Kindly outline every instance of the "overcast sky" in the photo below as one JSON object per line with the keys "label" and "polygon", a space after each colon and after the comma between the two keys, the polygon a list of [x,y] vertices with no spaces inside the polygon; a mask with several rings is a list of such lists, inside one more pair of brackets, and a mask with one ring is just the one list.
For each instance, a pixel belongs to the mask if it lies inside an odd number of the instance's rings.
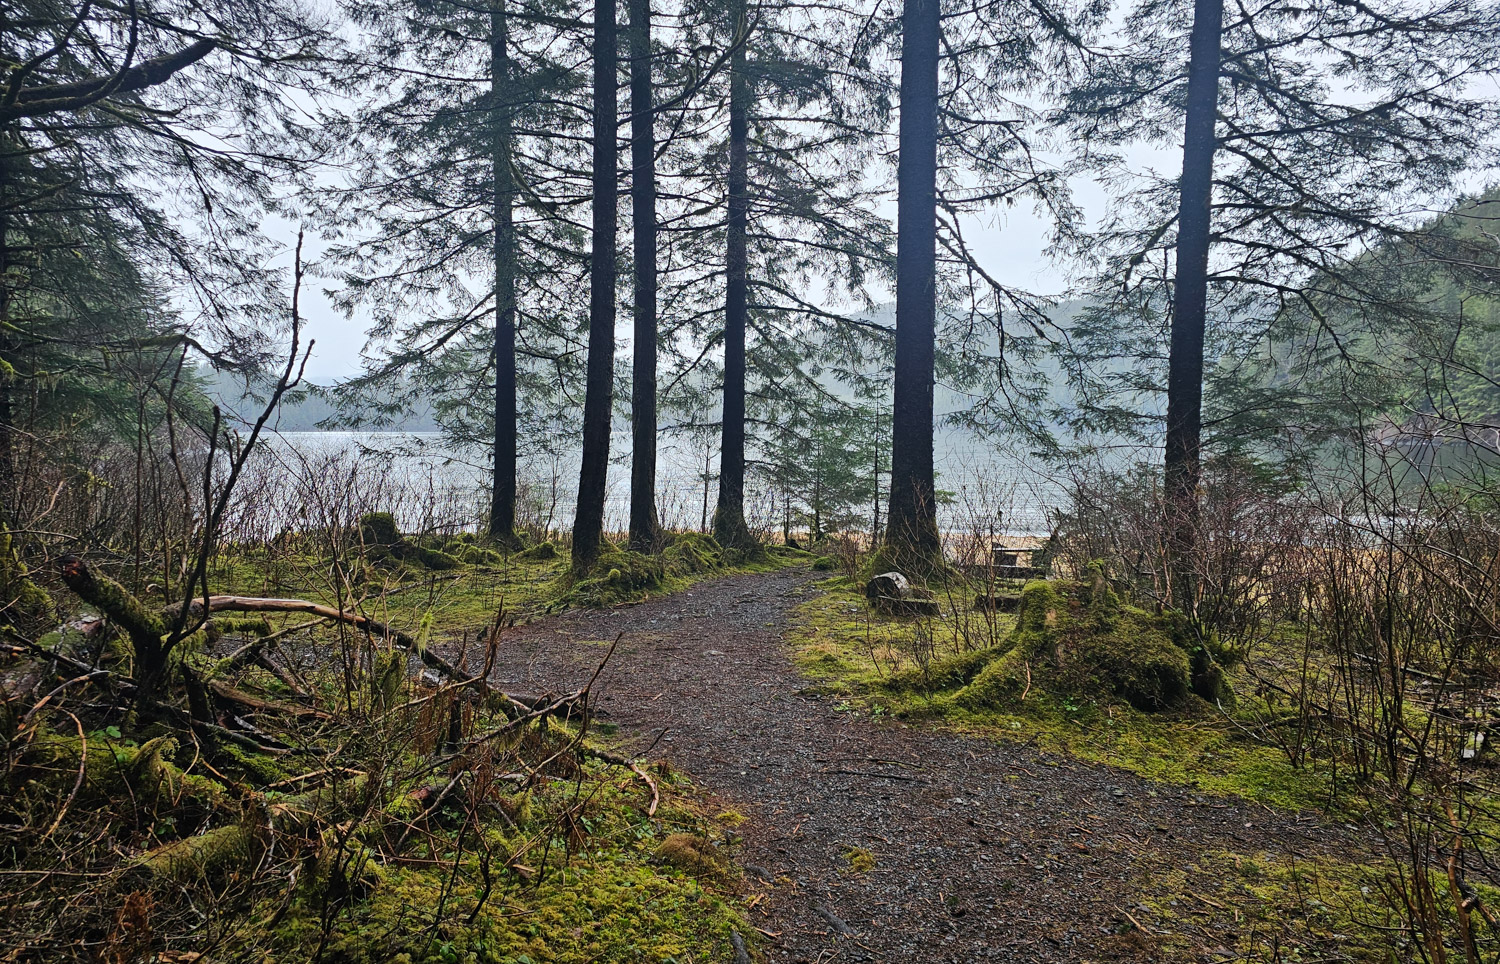
{"label": "overcast sky", "polygon": [[[966,236],[983,261],[986,270],[1003,283],[1044,295],[1063,295],[1068,285],[1067,267],[1053,262],[1045,255],[1050,224],[1027,207],[1019,206],[971,217],[965,227]],[[358,316],[351,320],[331,307],[323,293],[329,282],[309,277],[304,287],[301,303],[307,335],[317,341],[306,371],[312,380],[324,384],[359,372],[367,322]],[[1073,186],[1075,196],[1092,224],[1104,213],[1105,199],[1101,189],[1091,181],[1077,180]],[[289,267],[297,226],[279,220],[266,227],[273,237],[285,239],[284,265]],[[320,255],[320,243],[310,228],[304,246],[304,258],[310,262]],[[629,317],[621,314],[621,334],[628,334]],[[1152,155],[1148,162],[1155,164],[1168,159]],[[894,202],[885,213],[894,216]]]}

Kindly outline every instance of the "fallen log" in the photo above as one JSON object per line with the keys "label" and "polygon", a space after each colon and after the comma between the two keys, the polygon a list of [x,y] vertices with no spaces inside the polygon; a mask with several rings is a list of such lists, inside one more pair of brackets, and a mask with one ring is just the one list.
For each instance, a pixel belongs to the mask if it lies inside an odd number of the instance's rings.
{"label": "fallen log", "polygon": [[138,869],[154,877],[184,882],[197,879],[215,880],[256,863],[277,835],[292,837],[309,837],[319,823],[335,823],[357,805],[368,784],[368,774],[360,773],[351,778],[277,801],[258,800],[243,813],[239,821],[214,828],[204,833],[167,844],[143,855],[137,862]]}
{"label": "fallen log", "polygon": [[[348,625],[388,640],[405,650],[417,654],[424,664],[451,679],[472,683],[473,678],[427,648],[414,637],[389,625],[358,613],[304,600],[292,598],[269,598],[226,595],[208,596],[206,610],[208,614],[219,612],[263,612],[304,613]],[[189,608],[189,614],[200,615],[205,612],[205,599],[195,599]]]}

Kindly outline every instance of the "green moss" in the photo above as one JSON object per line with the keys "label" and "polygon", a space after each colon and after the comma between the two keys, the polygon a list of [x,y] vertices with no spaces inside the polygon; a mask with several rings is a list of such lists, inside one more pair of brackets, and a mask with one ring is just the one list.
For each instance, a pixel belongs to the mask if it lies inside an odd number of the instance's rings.
{"label": "green moss", "polygon": [[[1157,868],[1146,891],[1133,901],[1135,917],[1157,937],[1159,951],[1169,954],[1190,952],[1206,938],[1231,951],[1235,960],[1258,962],[1329,960],[1382,964],[1394,960],[1391,935],[1403,929],[1384,897],[1388,882],[1372,867],[1327,857],[1292,857],[1282,854],[1207,850],[1183,867]],[[1443,906],[1452,906],[1446,879],[1434,875],[1433,884]],[[1462,959],[1462,950],[1450,945],[1454,959]]]}
{"label": "green moss", "polygon": [[[941,689],[963,684],[950,698],[955,706],[971,711],[1000,708],[1037,686],[1051,691],[1094,697],[1109,695],[1122,698],[1138,709],[1157,710],[1178,704],[1188,692],[1188,654],[1172,640],[1163,618],[1121,604],[1106,584],[1033,582],[1023,589],[1014,628],[1000,646],[959,655],[922,671],[931,688]],[[916,679],[912,671],[888,684],[896,688],[907,687]]]}
{"label": "green moss", "polygon": [[1004,647],[975,650],[946,657],[926,665],[914,665],[881,680],[878,684],[880,688],[894,693],[913,692],[928,693],[967,686],[985,668],[998,660],[1006,652]]}
{"label": "green moss", "polygon": [[[626,781],[624,791],[606,776],[586,772],[591,802],[576,825],[582,833],[571,860],[562,847],[510,850],[565,812],[576,812],[576,796],[568,789],[537,789],[534,806],[512,818],[520,825],[508,835],[492,829],[486,833],[487,859],[473,846],[454,862],[451,857],[432,867],[393,864],[362,878],[362,888],[336,908],[324,937],[330,894],[321,886],[301,889],[268,938],[276,961],[303,961],[322,943],[323,958],[357,964],[397,961],[582,964],[594,961],[731,960],[730,932],[749,930],[716,882],[726,878],[728,863],[707,838],[696,806],[668,793],[655,821],[643,820],[635,782]],[[276,916],[280,894],[266,898],[254,911],[261,921]]]}
{"label": "green moss", "polygon": [[251,635],[264,637],[272,634],[272,629],[267,619],[262,616],[236,617],[229,616],[219,616],[212,619],[207,626],[214,640],[225,635]]}
{"label": "green moss", "polygon": [[681,575],[705,573],[718,568],[723,564],[723,551],[719,544],[712,536],[698,533],[679,533],[674,535],[662,555],[662,562],[668,571]]}
{"label": "green moss", "polygon": [[[993,739],[1022,742],[1089,761],[1118,766],[1163,783],[1194,788],[1208,794],[1241,796],[1284,809],[1325,808],[1334,794],[1327,770],[1296,769],[1279,749],[1250,739],[1242,728],[1202,702],[1187,697],[1169,709],[1144,713],[1103,685],[1087,691],[1048,688],[1033,665],[1032,686],[1023,701],[1025,670],[1007,678],[1002,675],[1016,666],[1000,662],[1020,638],[1028,636],[1027,647],[1044,643],[1050,631],[1043,602],[1057,603],[1066,596],[1053,584],[1029,584],[1033,605],[1016,617],[947,609],[941,618],[917,625],[884,618],[866,611],[857,585],[842,577],[816,584],[823,592],[794,610],[788,639],[796,665],[822,681],[821,688],[876,712],[923,720]],[[1115,634],[1129,636],[1140,626],[1136,612],[1122,606],[1113,623]],[[1253,697],[1242,697],[1239,709],[1248,725],[1263,708]],[[1077,597],[1083,619],[1094,619],[1087,599]],[[1004,698],[983,698],[992,686],[1003,690]],[[983,670],[998,663],[989,678],[974,686]],[[967,688],[972,701],[953,698]],[[1171,653],[1174,671],[1183,667]],[[1161,635],[1150,642],[1159,649]]]}
{"label": "green moss", "polygon": [[45,733],[32,740],[20,761],[24,772],[36,771],[40,786],[63,797],[72,790],[81,763],[85,773],[80,792],[83,804],[111,803],[122,797],[149,813],[163,806],[190,806],[205,810],[223,806],[231,797],[221,785],[200,776],[186,774],[169,760],[178,749],[178,741],[169,735],[153,738],[136,747],[113,739],[96,737],[85,739]]}
{"label": "green moss", "polygon": [[593,607],[605,607],[622,602],[643,598],[648,591],[661,587],[665,574],[661,560],[655,556],[622,550],[607,543],[589,575],[572,581],[568,596],[575,604]]}
{"label": "green moss", "polygon": [[534,546],[527,548],[516,554],[517,558],[526,560],[539,561],[547,561],[559,558],[560,554],[556,545],[550,541],[538,543]]}
{"label": "green moss", "polygon": [[360,538],[368,558],[374,562],[390,558],[413,564],[429,570],[447,571],[461,568],[464,564],[461,559],[441,549],[431,547],[418,540],[407,539],[398,529],[393,515],[388,512],[370,512],[361,516],[358,523]]}
{"label": "green moss", "polygon": [[558,580],[559,595],[566,604],[591,607],[607,607],[685,589],[700,579],[739,572],[765,572],[805,561],[805,554],[797,553],[791,555],[723,548],[713,536],[689,532],[672,534],[667,546],[659,556],[632,552],[607,543],[590,573],[580,580],[566,574]]}
{"label": "green moss", "polygon": [[254,787],[262,787],[277,783],[292,775],[274,757],[258,753],[251,753],[225,741],[215,748],[216,766],[231,776],[238,777]]}
{"label": "green moss", "polygon": [[868,849],[855,847],[846,850],[843,855],[848,864],[850,872],[856,875],[866,874],[873,870],[877,864],[876,856]]}
{"label": "green moss", "polygon": [[361,516],[358,521],[359,532],[361,540],[367,548],[379,548],[392,549],[405,541],[398,528],[393,514],[388,512],[370,512]]}
{"label": "green moss", "polygon": [[718,877],[726,873],[728,866],[727,858],[705,838],[697,834],[687,833],[677,833],[669,836],[658,845],[655,854],[655,860],[694,876]]}

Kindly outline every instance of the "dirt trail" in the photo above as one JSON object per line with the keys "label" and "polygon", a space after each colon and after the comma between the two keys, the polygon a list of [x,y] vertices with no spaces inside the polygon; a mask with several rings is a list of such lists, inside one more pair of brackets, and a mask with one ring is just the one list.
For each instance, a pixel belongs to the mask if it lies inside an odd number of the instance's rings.
{"label": "dirt trail", "polygon": [[[1197,797],[1190,790],[1151,783],[1127,772],[841,711],[837,700],[800,692],[808,685],[785,656],[782,638],[788,611],[808,596],[811,573],[792,570],[706,582],[685,593],[613,611],[576,613],[534,624],[509,635],[496,680],[516,690],[565,689],[585,681],[605,651],[599,643],[625,635],[597,686],[601,711],[627,738],[687,770],[709,791],[750,817],[735,856],[748,868],[747,887],[766,894],[749,913],[763,933],[762,951],[768,961],[1062,961],[1163,959],[1150,937],[1121,933],[1138,899],[1141,876],[1182,868],[1191,882],[1194,856],[1210,849],[1309,853],[1337,846],[1337,831],[1249,804]],[[853,847],[875,855],[874,870],[853,875],[845,855]],[[1216,959],[1214,946],[1178,959]]]}

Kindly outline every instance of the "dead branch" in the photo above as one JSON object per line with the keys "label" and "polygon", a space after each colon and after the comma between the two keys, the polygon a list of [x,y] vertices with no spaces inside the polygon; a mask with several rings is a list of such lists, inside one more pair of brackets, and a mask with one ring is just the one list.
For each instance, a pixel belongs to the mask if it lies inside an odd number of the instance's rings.
{"label": "dead branch", "polygon": [[[473,679],[421,644],[415,637],[364,615],[300,599],[251,597],[227,595],[216,595],[207,598],[207,613],[224,612],[267,612],[306,613],[327,620],[346,624],[392,642],[403,649],[417,654],[424,664],[450,679],[471,683]],[[195,599],[189,607],[190,614],[199,615],[204,613],[204,599]]]}

